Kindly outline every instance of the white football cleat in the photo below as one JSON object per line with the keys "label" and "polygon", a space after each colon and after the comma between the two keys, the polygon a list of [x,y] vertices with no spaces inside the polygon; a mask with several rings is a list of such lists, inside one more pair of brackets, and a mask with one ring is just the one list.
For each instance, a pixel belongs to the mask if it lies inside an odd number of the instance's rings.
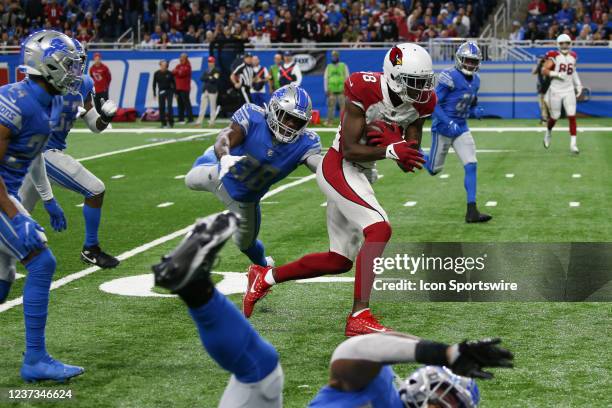
{"label": "white football cleat", "polygon": [[544,137],[543,142],[544,147],[547,149],[549,148],[551,144],[551,140],[552,136],[551,131],[548,129],[546,129]]}
{"label": "white football cleat", "polygon": [[576,144],[571,144],[570,147],[570,152],[573,154],[579,154],[579,150]]}
{"label": "white football cleat", "polygon": [[275,262],[273,258],[274,257],[268,256],[265,258],[268,267],[275,267]]}

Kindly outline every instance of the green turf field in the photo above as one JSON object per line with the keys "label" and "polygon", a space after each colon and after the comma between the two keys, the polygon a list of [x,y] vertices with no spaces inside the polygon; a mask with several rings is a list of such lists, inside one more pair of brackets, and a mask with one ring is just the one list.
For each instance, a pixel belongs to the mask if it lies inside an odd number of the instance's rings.
{"label": "green turf field", "polygon": [[[229,377],[205,354],[183,304],[174,298],[122,296],[101,291],[98,286],[118,278],[147,274],[151,265],[178,243],[178,238],[145,247],[140,247],[192,224],[195,218],[223,209],[212,195],[188,191],[179,177],[214,139],[214,132],[177,127],[184,133],[121,132],[121,128],[135,129],[149,125],[116,125],[113,133],[95,135],[81,132],[71,136],[69,152],[78,158],[89,158],[83,163],[104,181],[107,187],[100,238],[103,249],[126,258],[116,270],[94,272],[52,291],[47,337],[49,353],[65,362],[85,366],[86,373],[68,384],[53,387],[71,389],[76,400],[69,407],[215,407]],[[450,153],[444,172],[448,178],[432,177],[423,171],[408,176],[387,160],[379,163],[379,172],[385,176],[374,185],[377,196],[389,215],[394,229],[392,242],[610,242],[612,238],[612,191],[610,158],[612,154],[612,119],[581,119],[579,125],[580,156],[570,156],[567,132],[554,132],[552,149],[544,150],[537,122],[492,120],[472,123],[473,127],[491,127],[490,131],[474,133],[479,152],[479,201],[481,209],[495,216],[487,225],[466,225],[463,221],[465,206],[462,168],[456,156]],[[516,369],[499,372],[495,381],[479,382],[484,407],[558,407],[611,406],[611,303],[374,303],[374,312],[383,316],[382,322],[397,330],[445,342],[499,335],[516,354]],[[344,322],[352,301],[352,283],[290,283],[276,286],[272,294],[258,304],[252,323],[279,351],[285,374],[285,407],[304,407],[328,378],[327,363],[334,348],[343,340]],[[295,183],[262,203],[261,238],[278,265],[310,252],[328,249],[325,219],[324,197],[304,167],[280,184]],[[33,214],[48,230],[49,243],[58,260],[57,280],[88,268],[78,260],[84,232],[79,195],[55,188],[56,195],[67,215],[69,230],[54,234],[41,207]],[[18,373],[24,346],[22,308],[18,304],[5,311],[0,307],[0,390],[24,387]],[[217,271],[243,273],[249,262],[230,242],[223,251]],[[23,278],[14,285],[8,303],[21,296]],[[330,144],[336,129],[320,132],[326,147]],[[406,375],[414,366],[400,366],[396,371]],[[504,131],[509,127],[528,127],[534,130]],[[487,201],[497,201],[496,207],[484,207]],[[609,127],[605,130],[589,131],[588,127]],[[407,201],[417,201],[413,207],[403,206]],[[429,133],[425,135],[424,146],[429,146]],[[239,305],[240,295],[230,296]]]}

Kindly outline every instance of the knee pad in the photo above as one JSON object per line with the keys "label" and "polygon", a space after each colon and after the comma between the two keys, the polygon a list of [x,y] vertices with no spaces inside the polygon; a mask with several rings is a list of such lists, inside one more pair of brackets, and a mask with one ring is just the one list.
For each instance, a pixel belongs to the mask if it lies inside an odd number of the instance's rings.
{"label": "knee pad", "polygon": [[392,229],[390,224],[386,221],[382,221],[371,225],[367,227],[363,230],[364,237],[367,242],[382,242],[386,243],[390,240],[392,233]]}
{"label": "knee pad", "polygon": [[89,187],[90,194],[86,198],[91,198],[102,195],[105,191],[105,184],[99,179],[95,179]]}

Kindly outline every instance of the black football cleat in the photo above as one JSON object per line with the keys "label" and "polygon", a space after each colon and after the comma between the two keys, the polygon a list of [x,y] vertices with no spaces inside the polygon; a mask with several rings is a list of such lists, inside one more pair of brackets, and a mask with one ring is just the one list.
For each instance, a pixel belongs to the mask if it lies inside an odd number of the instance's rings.
{"label": "black football cleat", "polygon": [[81,254],[82,261],[88,264],[98,266],[104,269],[109,269],[117,267],[121,263],[117,258],[102,251],[100,247],[97,245],[90,247],[83,247]]}
{"label": "black football cleat", "polygon": [[155,278],[155,285],[165,288],[175,293],[186,287],[191,282],[202,280],[210,280],[210,273],[218,253],[237,228],[238,218],[235,214],[225,211],[197,220],[196,224],[192,231],[187,234],[183,240],[170,254],[163,256],[161,262],[151,267]]}
{"label": "black football cleat", "polygon": [[484,213],[479,212],[476,206],[476,203],[467,203],[467,210],[465,218],[466,223],[482,223],[490,221],[493,217],[489,215]]}

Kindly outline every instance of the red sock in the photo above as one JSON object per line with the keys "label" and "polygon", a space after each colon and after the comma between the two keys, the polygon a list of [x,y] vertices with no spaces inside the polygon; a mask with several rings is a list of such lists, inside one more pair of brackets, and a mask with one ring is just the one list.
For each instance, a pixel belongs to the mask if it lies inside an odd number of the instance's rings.
{"label": "red sock", "polygon": [[390,239],[392,231],[388,222],[379,222],[369,226],[363,230],[365,240],[357,256],[356,265],[354,293],[354,299],[360,301],[368,301],[370,296],[374,280],[374,276],[373,267],[374,259],[380,257],[384,251],[386,244]]}
{"label": "red sock", "polygon": [[303,279],[316,277],[331,274],[338,274],[346,272],[352,268],[353,262],[349,259],[335,252],[326,252],[324,253],[315,253],[306,255],[298,260],[274,269],[274,278],[277,283],[293,280]]}
{"label": "red sock", "polygon": [[570,135],[572,136],[576,136],[577,130],[576,117],[574,116],[570,116],[569,118],[568,116],[569,123]]}
{"label": "red sock", "polygon": [[552,130],[555,125],[556,121],[555,119],[550,118],[549,117],[547,126],[548,130]]}

